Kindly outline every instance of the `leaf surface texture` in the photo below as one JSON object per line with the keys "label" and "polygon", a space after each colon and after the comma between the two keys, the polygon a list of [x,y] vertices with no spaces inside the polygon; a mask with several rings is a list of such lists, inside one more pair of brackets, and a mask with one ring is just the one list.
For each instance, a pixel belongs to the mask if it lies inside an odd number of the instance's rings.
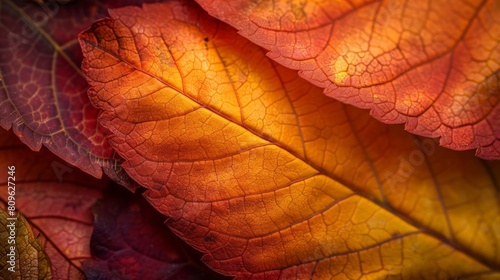
{"label": "leaf surface texture", "polygon": [[427,277],[443,279],[470,276],[487,276],[497,271],[500,261],[500,233],[498,193],[498,164],[485,162],[468,153],[459,153],[436,147],[436,142],[405,133],[400,127],[383,125],[361,110],[343,104],[322,94],[322,90],[299,78],[295,72],[281,66],[265,56],[266,51],[239,37],[234,29],[207,16],[203,11],[184,1],[111,10],[111,18],[95,22],[90,29],[79,36],[84,55],[83,69],[91,86],[89,93],[91,101],[100,111],[99,120],[108,131],[110,143],[125,160],[123,167],[131,177],[147,189],[144,195],[157,210],[169,217],[167,224],[180,236],[205,254],[203,260],[216,271],[241,278],[290,278],[376,279],[396,275],[404,279]]}
{"label": "leaf surface texture", "polygon": [[[12,229],[11,224],[7,219],[12,218],[4,209],[0,209],[0,235],[1,241],[0,246],[1,260],[3,265],[0,269],[0,276],[3,279],[27,278],[28,279],[50,279],[51,275],[50,270],[50,261],[47,255],[44,251],[40,239],[35,236],[29,224],[22,215],[18,215],[15,224],[15,239],[8,239],[11,237],[10,233]],[[9,270],[12,266],[7,262],[11,260],[8,254],[12,254],[13,251],[15,255],[15,261],[14,270]],[[8,240],[15,240],[15,244],[8,243]],[[14,246],[14,250],[10,249]]]}
{"label": "leaf surface texture", "polygon": [[405,129],[418,135],[441,138],[440,145],[456,150],[477,149],[477,156],[488,159],[500,159],[500,104],[500,5],[498,1],[403,1],[399,0],[379,1],[303,1],[197,0],[210,14],[230,24],[239,30],[240,34],[270,51],[269,56],[287,67],[300,70],[300,75],[312,83],[325,89],[325,94],[343,102],[362,108],[370,109],[371,115],[385,123],[405,123]]}
{"label": "leaf surface texture", "polygon": [[121,160],[109,145],[96,121],[98,111],[90,105],[87,94],[88,85],[81,73],[82,54],[76,36],[95,20],[105,15],[107,8],[141,3],[143,1],[133,0],[122,1],[110,0],[77,1],[70,3],[66,1],[52,1],[40,2],[0,0],[0,75],[0,125],[6,129],[12,128],[18,137],[33,150],[39,150],[43,145],[69,163],[96,177],[101,177],[102,170],[114,179],[125,185],[130,185],[122,170],[116,168]]}
{"label": "leaf surface texture", "polygon": [[165,217],[157,212],[141,195],[135,195],[117,186],[112,186],[105,193],[104,197],[100,199],[93,209],[95,220],[95,225],[91,243],[93,259],[83,263],[84,270],[88,279],[112,279],[117,277],[121,279],[166,279],[171,280],[226,279],[230,278],[219,275],[209,269],[199,260],[200,253],[191,248],[171,232],[164,224]]}
{"label": "leaf surface texture", "polygon": [[[82,268],[81,261],[91,258],[89,245],[93,227],[93,218],[91,209],[98,198],[102,196],[102,191],[109,183],[109,179],[98,180],[79,170],[66,164],[60,159],[44,148],[39,152],[32,151],[11,133],[0,129],[0,166],[5,167],[4,172],[0,173],[0,205],[7,210],[8,202],[8,179],[7,166],[15,166],[15,200],[17,211],[22,214],[26,221],[33,230],[33,234],[41,244],[43,250],[50,260],[48,267],[51,278],[35,277],[22,277],[22,279],[85,279]],[[18,257],[36,260],[27,252],[19,252]],[[22,234],[18,223],[18,235]],[[20,263],[16,265],[18,269],[24,265]],[[0,242],[3,244],[7,239],[2,238]],[[17,279],[15,278],[7,277],[3,279]]]}

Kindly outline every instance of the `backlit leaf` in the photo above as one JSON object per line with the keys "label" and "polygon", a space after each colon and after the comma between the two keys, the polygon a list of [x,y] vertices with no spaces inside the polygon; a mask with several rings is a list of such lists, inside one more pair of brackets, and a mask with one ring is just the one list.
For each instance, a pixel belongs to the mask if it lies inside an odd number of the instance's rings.
{"label": "backlit leaf", "polygon": [[146,188],[144,195],[160,212],[171,218],[166,222],[180,236],[205,254],[203,260],[216,271],[244,278],[292,278],[381,279],[385,277],[449,279],[454,277],[491,275],[500,267],[500,207],[498,199],[498,164],[485,162],[468,153],[459,153],[438,148],[433,140],[416,138],[396,126],[386,126],[374,120],[364,112],[322,95],[320,89],[297,77],[296,73],[267,59],[264,51],[237,35],[234,30],[186,3],[173,3],[110,10],[112,18],[99,21],[79,36],[85,58],[82,66],[91,86],[89,93],[91,100],[101,111],[100,120],[109,132],[110,143],[125,160],[123,166],[130,176]]}
{"label": "backlit leaf", "polygon": [[487,159],[500,159],[500,2],[496,0],[482,1],[407,1],[399,0],[377,1],[320,1],[288,0],[268,1],[232,0],[197,0],[210,14],[236,27],[240,34],[270,51],[267,55],[285,66],[299,70],[302,77],[318,86],[325,88],[325,94],[347,103],[370,109],[373,116],[386,123],[406,123],[405,129],[415,134],[432,137],[441,137],[440,144],[451,149],[461,150],[478,148],[477,155]]}
{"label": "backlit leaf", "polygon": [[[8,185],[9,177],[7,166],[15,166],[15,206],[31,225],[36,236],[41,235],[41,243],[50,260],[52,267],[51,271],[52,279],[83,279],[84,275],[81,266],[81,261],[91,258],[89,246],[93,227],[93,219],[91,208],[99,197],[101,197],[103,188],[109,184],[109,179],[98,180],[79,170],[65,164],[57,157],[44,148],[39,152],[34,152],[21,142],[11,133],[0,129],[0,203],[5,210],[8,205]],[[24,279],[38,279],[25,277]]]}

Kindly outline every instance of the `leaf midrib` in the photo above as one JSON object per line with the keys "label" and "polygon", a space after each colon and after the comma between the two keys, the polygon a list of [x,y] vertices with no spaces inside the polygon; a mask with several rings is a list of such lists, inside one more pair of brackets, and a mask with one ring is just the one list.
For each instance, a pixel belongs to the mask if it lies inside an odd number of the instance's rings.
{"label": "leaf midrib", "polygon": [[[428,229],[427,226],[421,224],[412,218],[406,216],[402,213],[391,207],[387,202],[381,201],[355,188],[349,183],[327,172],[322,168],[299,156],[294,152],[282,145],[274,139],[268,139],[264,138],[257,132],[247,127],[243,124],[239,124],[227,116],[212,108],[201,103],[197,100],[187,94],[183,94],[182,90],[161,78],[136,67],[132,62],[128,61],[117,55],[86,39],[80,39],[80,41],[104,52],[118,60],[126,64],[131,68],[163,83],[166,87],[170,87],[181,95],[198,105],[203,109],[210,111],[211,113],[228,121],[237,126],[238,126],[254,135],[256,137],[268,142],[292,155],[316,171],[318,175],[322,175],[332,180],[341,184],[349,189],[355,194],[375,204],[379,207],[390,213],[404,222],[416,228],[416,233],[420,232],[444,243],[451,248],[468,256],[492,270],[500,271],[500,265],[497,265],[477,254],[447,238],[442,234],[433,230]],[[102,21],[119,21],[119,19],[105,19]],[[177,62],[171,54],[172,59],[177,67]],[[232,197],[227,199],[239,198],[237,197]],[[170,51],[168,45],[165,47]],[[185,25],[190,23],[183,22]],[[179,68],[177,69],[181,75]],[[88,58],[84,55],[86,60]],[[366,152],[363,146],[366,156]],[[377,174],[375,170],[373,172]],[[303,222],[304,220],[299,221]]]}

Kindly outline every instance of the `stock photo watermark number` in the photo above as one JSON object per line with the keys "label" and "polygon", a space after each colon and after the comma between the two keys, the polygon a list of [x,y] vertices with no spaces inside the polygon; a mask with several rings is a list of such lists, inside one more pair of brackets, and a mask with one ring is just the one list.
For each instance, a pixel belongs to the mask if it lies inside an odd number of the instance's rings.
{"label": "stock photo watermark number", "polygon": [[16,257],[16,224],[17,220],[15,195],[16,191],[16,166],[8,166],[7,188],[8,194],[7,205],[7,212],[10,217],[7,218],[7,224],[6,226],[9,233],[7,242],[8,244],[7,256],[7,260],[8,270],[15,273]]}

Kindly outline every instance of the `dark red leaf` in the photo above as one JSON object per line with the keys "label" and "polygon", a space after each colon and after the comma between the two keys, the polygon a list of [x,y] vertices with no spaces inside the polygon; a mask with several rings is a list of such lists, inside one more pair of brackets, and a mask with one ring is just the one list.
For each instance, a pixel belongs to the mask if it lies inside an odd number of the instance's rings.
{"label": "dark red leaf", "polygon": [[311,279],[450,279],[471,276],[498,276],[500,262],[498,182],[492,176],[500,171],[499,166],[476,158],[471,154],[438,148],[434,141],[405,133],[400,127],[381,124],[364,112],[320,94],[322,90],[297,77],[296,72],[278,65],[264,56],[265,51],[236,34],[234,29],[212,18],[186,2],[173,1],[167,4],[145,5],[141,8],[130,7],[109,11],[112,17],[98,21],[80,37],[85,56],[83,68],[92,86],[89,95],[94,105],[103,111],[100,118],[110,133],[110,143],[126,160],[123,166],[131,176],[147,189],[144,194],[157,210],[169,217],[168,224],[179,236],[205,253],[203,259],[212,269],[241,279]]}
{"label": "dark red leaf", "polygon": [[50,259],[53,279],[78,279],[83,277],[80,261],[91,257],[89,247],[90,239],[93,227],[93,220],[91,209],[95,202],[102,194],[102,189],[109,184],[109,180],[98,180],[83,172],[73,167],[68,166],[57,157],[44,148],[38,153],[32,151],[18,140],[12,133],[0,129],[0,165],[2,169],[0,173],[0,205],[7,210],[8,196],[8,179],[7,166],[15,166],[15,206],[24,216],[34,229],[35,235],[41,234],[43,247]]}
{"label": "dark red leaf", "polygon": [[188,247],[185,243],[172,233],[163,223],[166,218],[157,212],[139,195],[134,195],[120,188],[111,188],[106,193],[103,199],[98,202],[94,208],[95,222],[95,227],[91,243],[92,253],[95,259],[84,263],[84,269],[88,279],[110,279],[114,278],[125,279],[221,279],[226,278],[211,271],[199,261],[201,254]]}
{"label": "dark red leaf", "polygon": [[325,94],[343,102],[371,110],[372,116],[385,123],[406,123],[406,130],[419,135],[430,137],[440,137],[440,145],[457,150],[477,149],[477,155],[486,159],[500,159],[500,36],[500,5],[498,0],[446,1],[414,1],[400,0],[378,1],[292,1],[286,0],[264,1],[242,0],[197,0],[210,14],[238,29],[240,34],[268,50],[268,56],[287,67],[299,70],[300,75],[310,82],[325,89]]}
{"label": "dark red leaf", "polygon": [[[25,144],[34,150],[39,150],[43,144],[54,153],[69,163],[96,177],[100,177],[103,169],[110,177],[126,185],[127,178],[119,166],[120,159],[108,144],[96,120],[97,112],[90,104],[86,93],[88,86],[80,70],[82,55],[77,40],[77,34],[87,27],[96,19],[107,15],[106,8],[137,4],[144,1],[134,0],[119,1],[109,0],[76,1],[69,3],[65,1],[48,1],[39,5],[35,4],[31,1],[22,1],[0,0],[0,66],[0,125],[6,129],[12,128]],[[152,0],[144,2],[159,2]]]}

